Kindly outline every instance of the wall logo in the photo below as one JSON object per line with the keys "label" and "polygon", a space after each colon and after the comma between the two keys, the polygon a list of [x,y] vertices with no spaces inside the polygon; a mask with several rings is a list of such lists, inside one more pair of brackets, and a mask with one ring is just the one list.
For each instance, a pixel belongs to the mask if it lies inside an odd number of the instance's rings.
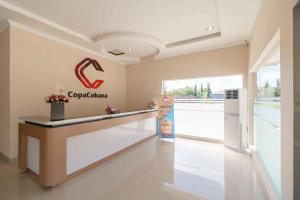
{"label": "wall logo", "polygon": [[76,65],[75,70],[75,74],[78,79],[83,85],[85,88],[92,89],[96,89],[100,87],[103,84],[104,80],[96,80],[93,82],[92,82],[85,76],[84,71],[87,67],[93,66],[95,69],[95,70],[104,72],[104,71],[100,65],[97,61],[90,58],[86,58]]}

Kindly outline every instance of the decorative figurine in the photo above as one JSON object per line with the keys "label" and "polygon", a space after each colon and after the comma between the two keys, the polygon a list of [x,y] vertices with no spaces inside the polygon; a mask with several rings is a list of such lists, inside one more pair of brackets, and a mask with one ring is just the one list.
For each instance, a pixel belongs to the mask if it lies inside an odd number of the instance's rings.
{"label": "decorative figurine", "polygon": [[109,105],[108,105],[106,109],[106,111],[108,115],[111,114],[116,114],[120,113],[120,110],[118,110]]}

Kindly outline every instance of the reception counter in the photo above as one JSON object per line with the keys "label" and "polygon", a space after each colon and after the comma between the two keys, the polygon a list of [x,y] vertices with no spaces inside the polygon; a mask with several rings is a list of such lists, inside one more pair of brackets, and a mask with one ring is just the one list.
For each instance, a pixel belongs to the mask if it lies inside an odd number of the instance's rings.
{"label": "reception counter", "polygon": [[136,144],[139,143],[156,134],[156,118],[157,114],[156,110],[151,109],[117,114],[70,119],[59,121],[50,121],[44,118],[38,117],[29,117],[21,119],[19,125],[19,168],[29,171],[36,175],[40,184],[46,187],[51,187],[80,174],[96,166],[126,150]]}

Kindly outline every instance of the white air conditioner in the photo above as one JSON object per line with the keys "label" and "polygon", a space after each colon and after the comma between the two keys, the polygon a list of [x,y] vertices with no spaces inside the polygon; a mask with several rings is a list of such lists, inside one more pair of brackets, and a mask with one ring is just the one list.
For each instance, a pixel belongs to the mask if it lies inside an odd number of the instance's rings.
{"label": "white air conditioner", "polygon": [[224,145],[233,149],[241,151],[247,148],[248,139],[247,128],[247,93],[246,89],[234,89],[232,90],[225,90],[224,111]]}

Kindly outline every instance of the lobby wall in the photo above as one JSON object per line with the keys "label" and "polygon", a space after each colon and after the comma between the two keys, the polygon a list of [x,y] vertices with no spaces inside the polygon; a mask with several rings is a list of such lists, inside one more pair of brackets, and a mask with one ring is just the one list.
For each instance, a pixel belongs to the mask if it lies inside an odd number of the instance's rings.
{"label": "lobby wall", "polygon": [[4,154],[5,155],[9,155],[10,151],[10,125],[9,127],[10,121],[9,115],[10,111],[10,76],[10,41],[10,30],[11,29],[7,28],[2,32],[0,34],[0,70],[1,68],[0,76],[0,92],[1,96],[0,107],[0,152]]}
{"label": "lobby wall", "polygon": [[[105,113],[105,109],[108,104],[114,106],[122,111],[126,111],[126,69],[125,65],[113,62],[102,58],[95,54],[87,53],[87,52],[36,34],[14,27],[10,27],[11,47],[10,66],[10,125],[11,151],[9,157],[13,158],[17,156],[18,134],[18,118],[25,116],[50,116],[50,105],[45,103],[44,99],[46,96],[56,92],[56,85],[63,86],[65,92],[71,91],[78,92],[94,92],[108,94],[108,98],[93,99],[83,98],[79,100],[71,98],[69,103],[66,106],[66,112],[65,114],[67,118],[96,115],[100,115]],[[96,59],[104,69],[104,73],[91,70],[87,70],[88,77],[92,80],[103,79],[104,83],[97,89],[86,89],[76,77],[74,71],[76,64],[87,57]]]}
{"label": "lobby wall", "polygon": [[[281,66],[281,127],[282,135],[281,139],[282,155],[281,153],[282,161],[282,195],[281,199],[293,199],[293,108],[294,110],[293,101],[293,23],[293,8],[297,0],[263,0],[260,11],[255,24],[251,38],[249,48],[249,72],[260,62],[261,57],[264,53],[265,49],[278,30],[280,30]],[[249,85],[253,85],[254,78],[248,79],[253,81],[249,81]],[[251,78],[253,73],[248,73]]]}
{"label": "lobby wall", "polygon": [[145,109],[152,99],[154,97],[162,93],[162,80],[183,79],[205,77],[209,77],[242,74],[244,79],[244,86],[246,87],[247,80],[248,60],[248,46],[246,45],[232,47],[186,55],[163,59],[158,60],[154,60],[150,58],[146,58],[139,64],[127,66],[127,106],[128,110]]}

